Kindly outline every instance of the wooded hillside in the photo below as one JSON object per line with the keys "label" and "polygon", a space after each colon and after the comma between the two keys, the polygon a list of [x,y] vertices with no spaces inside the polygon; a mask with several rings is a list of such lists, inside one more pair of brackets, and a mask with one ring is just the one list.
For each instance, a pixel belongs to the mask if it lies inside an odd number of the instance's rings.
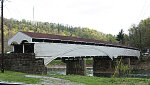
{"label": "wooded hillside", "polygon": [[35,22],[27,21],[24,19],[21,21],[20,21],[13,19],[6,19],[5,17],[4,22],[4,28],[5,44],[5,51],[7,51],[11,49],[7,44],[8,40],[16,33],[19,31],[24,31],[40,33],[44,33],[60,35],[66,36],[70,36],[74,37],[83,38],[99,40],[106,41],[115,43],[119,42],[117,41],[115,36],[110,34],[105,34],[96,30],[83,27],[74,27],[67,25],[53,23],[43,22]]}
{"label": "wooded hillside", "polygon": [[[57,35],[70,36],[74,37],[83,38],[99,40],[111,42],[116,43],[121,43],[119,38],[117,37],[120,35],[120,36],[123,35],[123,44],[125,44],[131,46],[136,47],[142,50],[149,49],[150,49],[150,18],[144,19],[146,20],[141,20],[141,22],[137,25],[132,25],[131,29],[130,27],[129,30],[129,34],[124,34],[123,31],[118,33],[120,34],[116,35],[118,36],[115,36],[111,34],[105,34],[96,30],[83,27],[74,27],[67,25],[53,23],[43,22],[35,22],[27,21],[24,19],[21,21],[20,21],[13,19],[6,19],[5,17],[4,22],[4,31],[5,39],[5,51],[7,51],[11,49],[11,47],[7,45],[8,40],[16,33],[19,31],[24,31],[40,33],[56,34]],[[123,33],[121,34],[119,33]]]}

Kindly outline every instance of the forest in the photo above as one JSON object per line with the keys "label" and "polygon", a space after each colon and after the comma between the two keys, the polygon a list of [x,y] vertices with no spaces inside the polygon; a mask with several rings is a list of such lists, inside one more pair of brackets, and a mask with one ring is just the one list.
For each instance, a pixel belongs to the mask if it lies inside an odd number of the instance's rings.
{"label": "forest", "polygon": [[141,22],[137,25],[132,25],[130,29],[129,27],[129,34],[125,34],[121,28],[121,30],[118,34],[118,35],[107,34],[100,32],[96,30],[83,27],[75,27],[67,25],[60,24],[58,23],[40,22],[36,22],[28,21],[24,19],[21,20],[21,21],[14,19],[13,18],[9,19],[4,18],[4,40],[5,44],[4,49],[5,47],[5,52],[9,51],[11,48],[11,47],[7,45],[8,40],[16,33],[19,31],[24,31],[40,33],[55,34],[57,35],[68,36],[81,38],[92,39],[104,41],[115,43],[120,43],[125,44],[129,46],[133,46],[134,47],[139,48],[139,50],[144,50],[150,48],[150,28],[150,18],[144,19],[146,20],[141,20]]}

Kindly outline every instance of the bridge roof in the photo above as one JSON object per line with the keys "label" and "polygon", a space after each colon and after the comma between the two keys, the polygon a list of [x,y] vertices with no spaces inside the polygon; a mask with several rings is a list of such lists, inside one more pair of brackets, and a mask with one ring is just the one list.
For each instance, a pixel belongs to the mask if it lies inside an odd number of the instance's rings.
{"label": "bridge roof", "polygon": [[127,46],[127,45],[120,44],[118,43],[114,43],[97,40],[89,39],[80,38],[67,36],[56,35],[52,34],[44,34],[40,33],[26,32],[21,32],[31,37],[32,38],[36,38],[41,39],[39,38],[44,39],[51,39],[58,40],[56,39],[61,40],[67,41],[82,42],[90,43],[101,44],[107,45],[118,46],[128,48],[134,49],[138,49],[136,48]]}

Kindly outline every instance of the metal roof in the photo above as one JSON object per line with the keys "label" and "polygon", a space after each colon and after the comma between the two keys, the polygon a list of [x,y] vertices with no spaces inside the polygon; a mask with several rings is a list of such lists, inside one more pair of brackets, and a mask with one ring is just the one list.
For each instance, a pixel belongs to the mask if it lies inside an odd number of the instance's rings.
{"label": "metal roof", "polygon": [[104,41],[89,39],[79,38],[75,37],[65,36],[50,34],[36,33],[30,32],[26,32],[20,31],[23,33],[31,37],[31,38],[35,38],[48,39],[56,39],[69,41],[82,42],[92,43],[99,44],[109,45],[116,46],[124,47],[129,48],[138,49],[134,47],[129,47],[129,46],[118,43],[113,43]]}

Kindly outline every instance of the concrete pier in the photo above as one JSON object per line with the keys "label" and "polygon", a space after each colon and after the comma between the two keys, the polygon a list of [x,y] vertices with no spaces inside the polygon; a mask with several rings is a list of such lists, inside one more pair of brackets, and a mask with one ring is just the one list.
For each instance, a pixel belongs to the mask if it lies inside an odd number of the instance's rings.
{"label": "concrete pier", "polygon": [[86,61],[82,59],[74,59],[72,60],[65,60],[66,64],[66,75],[86,75]]}
{"label": "concrete pier", "polygon": [[94,57],[93,60],[93,74],[94,76],[98,76],[111,77],[114,72],[112,66],[112,60],[108,57]]}

